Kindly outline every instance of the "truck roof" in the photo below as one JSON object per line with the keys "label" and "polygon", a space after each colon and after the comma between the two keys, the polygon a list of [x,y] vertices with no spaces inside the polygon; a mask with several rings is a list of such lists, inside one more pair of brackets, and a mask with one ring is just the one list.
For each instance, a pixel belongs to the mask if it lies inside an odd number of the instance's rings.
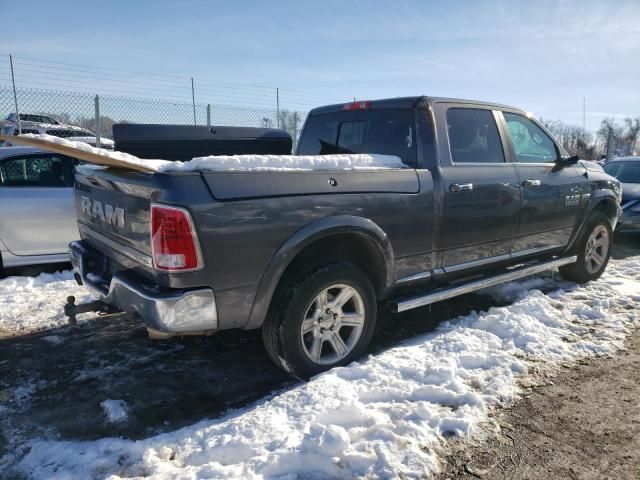
{"label": "truck roof", "polygon": [[309,115],[313,115],[343,111],[346,106],[367,103],[367,108],[381,109],[382,108],[413,108],[419,101],[425,101],[431,106],[437,103],[457,103],[479,105],[495,108],[505,108],[520,111],[526,114],[523,109],[507,105],[492,102],[454,98],[440,97],[431,97],[423,95],[419,96],[412,96],[373,100],[360,100],[353,102],[349,102],[324,106],[315,108],[310,111]]}

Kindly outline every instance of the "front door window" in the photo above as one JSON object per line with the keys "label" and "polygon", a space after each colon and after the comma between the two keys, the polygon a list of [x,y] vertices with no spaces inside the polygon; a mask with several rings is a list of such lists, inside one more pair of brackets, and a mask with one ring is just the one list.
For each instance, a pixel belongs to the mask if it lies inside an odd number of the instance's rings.
{"label": "front door window", "polygon": [[529,119],[524,116],[512,113],[504,112],[503,114],[506,122],[516,156],[515,161],[519,163],[554,163],[558,157],[558,153],[552,139],[537,125]]}

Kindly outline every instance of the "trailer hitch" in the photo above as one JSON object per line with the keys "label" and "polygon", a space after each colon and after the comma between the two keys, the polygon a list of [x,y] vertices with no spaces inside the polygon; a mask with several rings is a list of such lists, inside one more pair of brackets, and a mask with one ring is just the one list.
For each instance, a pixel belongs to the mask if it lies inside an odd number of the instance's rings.
{"label": "trailer hitch", "polygon": [[68,318],[69,325],[77,325],[77,320],[76,316],[79,314],[91,312],[96,312],[100,315],[106,315],[120,313],[123,311],[119,309],[106,304],[100,300],[96,300],[89,302],[76,305],[76,298],[73,296],[67,296],[67,302],[64,307],[64,313]]}

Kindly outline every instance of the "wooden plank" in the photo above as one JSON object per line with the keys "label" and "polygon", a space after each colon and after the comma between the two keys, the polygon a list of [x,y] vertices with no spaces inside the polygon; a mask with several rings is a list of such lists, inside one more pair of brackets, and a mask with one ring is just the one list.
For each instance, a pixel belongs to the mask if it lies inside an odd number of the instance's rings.
{"label": "wooden plank", "polygon": [[13,143],[37,147],[52,152],[76,158],[93,164],[129,170],[144,172],[155,172],[151,168],[141,165],[132,164],[128,162],[106,156],[88,152],[78,148],[61,145],[44,139],[10,135],[4,135],[0,134],[0,140],[7,141]]}

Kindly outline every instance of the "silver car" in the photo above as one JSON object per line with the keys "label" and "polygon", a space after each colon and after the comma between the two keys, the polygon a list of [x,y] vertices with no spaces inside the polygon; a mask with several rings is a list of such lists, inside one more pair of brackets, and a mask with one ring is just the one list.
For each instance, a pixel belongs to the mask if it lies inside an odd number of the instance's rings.
{"label": "silver car", "polygon": [[79,238],[73,201],[73,178],[74,162],[71,158],[30,147],[9,147],[0,149],[0,268],[68,261],[68,243]]}

